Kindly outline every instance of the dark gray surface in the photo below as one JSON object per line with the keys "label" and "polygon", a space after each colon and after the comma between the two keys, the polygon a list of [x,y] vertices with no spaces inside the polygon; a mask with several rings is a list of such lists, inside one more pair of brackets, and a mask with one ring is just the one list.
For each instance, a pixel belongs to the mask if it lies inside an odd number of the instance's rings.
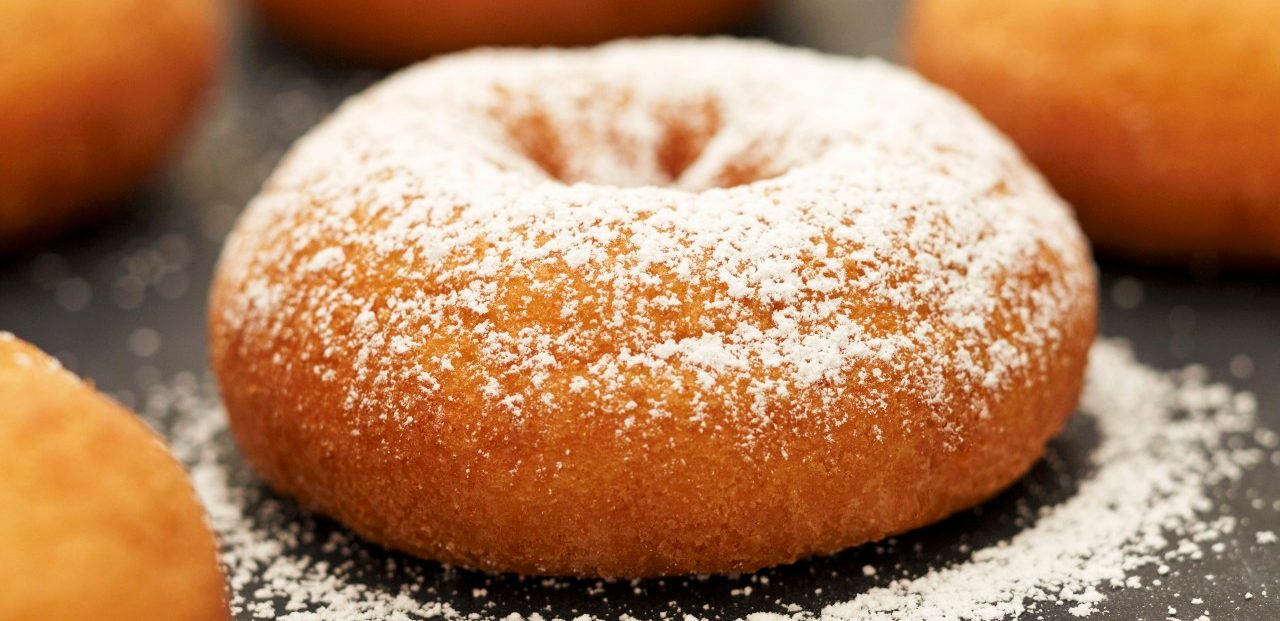
{"label": "dark gray surface", "polygon": [[[347,95],[380,77],[376,72],[326,65],[300,56],[252,30],[241,33],[220,96],[184,157],[114,219],[29,252],[0,258],[0,326],[58,355],[70,367],[130,404],[139,384],[180,371],[205,371],[204,296],[223,235],[289,144]],[[898,576],[917,576],[929,567],[957,559],[956,545],[987,546],[1018,531],[1019,516],[1069,497],[1083,472],[1094,440],[1088,421],[1077,420],[1053,446],[1049,457],[1022,482],[989,504],[903,538],[890,551],[871,546],[766,572],[768,585],[750,577],[655,581],[606,585],[604,594],[588,596],[583,588],[547,589],[533,581],[440,570],[432,564],[396,556],[461,610],[487,613],[528,612],[549,606],[562,617],[588,611],[612,618],[624,612],[648,619],[677,608],[711,618],[733,618],[762,609],[777,611],[774,599],[815,610]],[[1206,263],[1187,268],[1153,269],[1103,262],[1102,333],[1129,339],[1145,362],[1170,369],[1194,362],[1208,366],[1214,378],[1257,393],[1264,425],[1280,429],[1280,274],[1264,272],[1223,274]],[[1201,597],[1213,620],[1280,619],[1280,548],[1252,546],[1251,533],[1259,529],[1280,530],[1280,516],[1271,503],[1280,500],[1280,474],[1266,466],[1251,472],[1239,485],[1214,491],[1220,502],[1245,523],[1222,556],[1182,565],[1157,588],[1113,593],[1099,619],[1164,619],[1171,604],[1190,612],[1189,598]],[[786,3],[760,25],[760,34],[835,52],[893,54],[897,3],[816,1]],[[487,609],[471,597],[472,587],[488,588]],[[1065,610],[1047,610],[1031,618],[1072,619]],[[862,565],[901,567],[864,578]],[[733,597],[730,590],[751,584],[754,597]],[[390,554],[370,545],[366,552],[374,561]],[[322,531],[336,527],[322,519],[312,527]],[[1253,509],[1255,495],[1263,499],[1263,509]]]}

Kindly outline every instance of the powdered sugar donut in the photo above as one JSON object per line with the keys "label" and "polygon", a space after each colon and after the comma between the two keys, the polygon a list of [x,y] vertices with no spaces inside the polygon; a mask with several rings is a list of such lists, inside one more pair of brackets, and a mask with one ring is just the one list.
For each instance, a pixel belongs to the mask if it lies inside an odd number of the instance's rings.
{"label": "powdered sugar donut", "polygon": [[1095,284],[1087,247],[1069,211],[1004,139],[956,99],[891,66],[753,43],[659,39],[577,51],[484,51],[449,57],[408,69],[353,100],[299,143],[240,220],[223,253],[212,294],[211,351],[235,434],[248,461],[277,489],[340,520],[372,540],[430,558],[475,567],[531,573],[622,576],[748,570],[843,548],[920,526],[987,498],[1023,474],[1074,408],[1094,327]]}

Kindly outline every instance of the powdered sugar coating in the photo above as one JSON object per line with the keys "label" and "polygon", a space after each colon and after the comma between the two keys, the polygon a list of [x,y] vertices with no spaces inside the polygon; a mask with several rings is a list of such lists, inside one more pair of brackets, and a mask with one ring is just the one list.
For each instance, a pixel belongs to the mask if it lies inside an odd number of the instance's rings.
{"label": "powdered sugar coating", "polygon": [[649,422],[680,415],[696,423],[711,411],[733,422],[722,429],[750,449],[783,411],[829,432],[846,422],[822,407],[851,401],[896,427],[919,425],[884,405],[905,395],[931,409],[934,425],[960,438],[964,420],[948,415],[997,398],[1016,378],[1039,377],[1061,340],[1064,321],[1091,304],[1092,270],[1072,215],[1006,141],[956,99],[889,65],[733,41],[662,40],[618,43],[587,51],[479,51],[413,67],[353,100],[299,143],[242,219],[224,251],[219,277],[224,294],[216,317],[263,351],[275,343],[314,338],[325,345],[276,365],[301,365],[366,418],[351,421],[353,435],[379,420],[411,425],[447,415],[447,402],[416,399],[478,385],[486,409],[513,420],[562,414],[562,395],[576,395],[572,415],[615,419],[619,434],[645,433]]}

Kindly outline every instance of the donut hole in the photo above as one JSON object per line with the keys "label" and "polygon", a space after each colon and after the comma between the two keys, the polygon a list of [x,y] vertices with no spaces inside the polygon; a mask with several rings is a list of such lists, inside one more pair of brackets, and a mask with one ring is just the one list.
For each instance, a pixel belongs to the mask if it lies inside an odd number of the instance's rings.
{"label": "donut hole", "polygon": [[573,183],[567,174],[564,146],[546,114],[542,111],[535,111],[526,115],[507,122],[506,129],[509,140],[519,153],[549,177],[564,183]]}
{"label": "donut hole", "polygon": [[709,141],[723,129],[723,121],[719,105],[709,98],[700,103],[684,107],[676,106],[657,115],[662,128],[661,136],[656,145],[654,154],[658,166],[671,183],[677,183],[688,169],[702,156]]}
{"label": "donut hole", "polygon": [[504,143],[549,179],[566,185],[585,184],[622,187],[664,187],[696,191],[745,185],[781,175],[787,171],[768,158],[770,141],[764,138],[749,139],[727,126],[722,104],[712,96],[666,101],[638,103],[634,95],[627,93],[582,98],[567,106],[529,98],[517,105],[501,105],[491,111],[501,128]]}

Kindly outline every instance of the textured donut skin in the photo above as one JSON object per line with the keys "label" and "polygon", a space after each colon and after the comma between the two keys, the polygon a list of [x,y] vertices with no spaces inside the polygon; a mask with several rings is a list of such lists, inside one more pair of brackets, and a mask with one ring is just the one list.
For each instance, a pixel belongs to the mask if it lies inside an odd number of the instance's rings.
{"label": "textured donut skin", "polygon": [[[662,41],[610,45],[595,51],[473,53],[420,65],[361,95],[300,143],[242,218],[224,250],[211,294],[210,351],[235,436],[245,458],[275,489],[340,520],[366,538],[431,559],[490,570],[585,576],[638,576],[746,571],[841,549],[918,527],[988,498],[1025,473],[1074,409],[1095,327],[1095,281],[1086,245],[1069,212],[1008,144],[959,102],[896,69],[758,45]],[[613,217],[654,199],[657,218],[676,200],[674,225],[699,217],[694,201],[705,198],[726,209],[761,196],[806,198],[805,163],[829,143],[861,140],[889,149],[881,159],[845,166],[840,159],[814,182],[845,172],[866,180],[827,200],[888,218],[848,230],[854,241],[836,243],[839,217],[784,222],[740,238],[741,243],[808,224],[823,228],[845,276],[829,282],[840,316],[877,334],[924,333],[927,342],[896,355],[839,358],[819,382],[802,383],[793,367],[735,366],[735,360],[619,365],[611,380],[605,361],[644,355],[646,325],[681,342],[756,325],[768,330],[812,291],[730,299],[728,282],[711,272],[620,268],[635,255],[611,245],[592,262],[568,264],[578,242],[540,259],[516,260],[478,277],[488,245],[480,237],[443,254],[439,231],[417,219],[443,214],[452,232],[475,231],[544,197],[570,197],[586,217]],[[633,110],[722,75],[724,81],[762,96],[724,104],[722,136],[708,142],[701,160],[716,160],[762,119],[789,112],[787,89],[829,94],[848,86],[860,95],[833,103],[831,131],[799,121],[794,150],[748,140],[745,152],[714,162],[727,172],[753,168],[753,153],[793,154],[797,171],[722,190],[672,195],[662,188],[565,185],[529,166],[519,150],[564,176],[607,160],[613,147],[662,133],[689,139],[704,107],[685,108],[650,132]],[[451,96],[487,98],[490,77],[505,79],[497,115],[516,114],[520,90],[558,83],[546,98],[622,104],[586,111],[536,104],[515,131],[519,143],[454,153],[448,145],[473,144],[490,126],[486,111],[473,117],[451,108]],[[914,287],[921,297],[895,300],[851,283],[880,276],[914,284],[917,270],[946,272],[967,296]],[[947,237],[971,215],[983,221],[976,247],[995,237],[1020,249],[1009,257],[978,254],[943,268],[925,254],[966,252],[970,245]],[[904,120],[836,128],[839,118],[857,113],[860,97],[879,110],[917,109]],[[579,117],[615,141],[598,152],[569,153]],[[582,347],[507,348],[503,339],[526,333],[577,341]],[[981,326],[953,325],[946,305],[971,302],[990,310]],[[965,186],[954,205],[925,206],[930,180]],[[754,415],[752,386],[765,380],[789,389]],[[535,219],[489,239],[520,250]],[[689,143],[658,140],[659,164],[691,151]],[[629,282],[611,295],[628,310],[616,318],[601,274]],[[494,176],[455,180],[442,171],[470,171],[496,160]],[[876,175],[904,160],[903,184],[876,185]],[[988,375],[951,371],[972,352]],[[656,232],[647,240],[680,255],[681,243]],[[998,343],[1012,344],[999,374],[990,363]],[[581,97],[570,82],[619,88]],[[642,243],[632,224],[609,224],[595,232],[632,230],[631,243]],[[818,288],[813,258],[794,264]],[[440,296],[468,301],[417,313]],[[420,120],[446,134],[417,135]],[[790,202],[762,210],[759,217],[791,209]],[[922,130],[914,114],[939,126]],[[795,247],[821,246],[821,235]],[[872,187],[864,205],[857,187]]]}
{"label": "textured donut skin", "polygon": [[229,618],[215,542],[187,477],[159,438],[136,417],[77,379],[42,352],[4,332],[0,337],[0,473],[0,620],[76,621],[86,619],[109,621],[225,621]]}
{"label": "textured donut skin", "polygon": [[88,220],[135,188],[169,154],[193,115],[214,74],[222,35],[220,0],[75,0],[71,2],[48,2],[44,0],[0,0],[0,111],[0,252]]}
{"label": "textured donut skin", "polygon": [[926,76],[966,98],[1019,145],[1077,211],[1084,228],[1098,248],[1121,255],[1157,261],[1183,260],[1193,255],[1213,255],[1244,264],[1280,265],[1280,60],[1280,4],[1266,0],[1161,2],[1157,0],[1091,1],[1087,0],[918,0],[910,10],[907,51],[911,63]]}
{"label": "textured donut skin", "polygon": [[521,0],[368,0],[356,3],[339,0],[253,0],[260,15],[269,25],[311,48],[358,61],[393,66],[425,58],[431,54],[481,46],[584,45],[621,37],[667,34],[706,33],[741,24],[760,8],[761,0],[542,0],[533,5]]}

